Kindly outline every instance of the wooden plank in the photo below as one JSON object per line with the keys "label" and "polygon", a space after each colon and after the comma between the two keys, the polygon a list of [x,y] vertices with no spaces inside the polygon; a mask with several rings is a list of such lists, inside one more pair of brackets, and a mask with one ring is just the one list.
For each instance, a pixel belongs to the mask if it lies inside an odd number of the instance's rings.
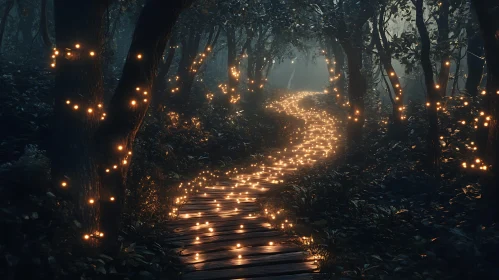
{"label": "wooden plank", "polygon": [[259,206],[255,204],[251,205],[246,204],[246,205],[236,203],[223,205],[218,206],[215,202],[214,204],[211,205],[207,204],[203,205],[199,204],[193,205],[187,205],[180,207],[180,213],[190,213],[195,214],[191,212],[204,211],[209,210],[215,212],[216,208],[220,208],[220,211],[229,211],[233,212],[236,208],[240,211],[248,211],[257,212],[261,211]]}
{"label": "wooden plank", "polygon": [[245,223],[252,220],[258,220],[263,223],[267,221],[261,217],[254,216],[250,217],[247,215],[242,216],[240,215],[223,215],[225,216],[215,215],[204,215],[200,217],[184,218],[179,218],[175,220],[169,221],[169,226],[173,228],[181,226],[189,226],[194,225],[198,222],[202,224],[207,221],[211,223],[216,223],[220,222],[227,223],[231,222],[240,224]]}
{"label": "wooden plank", "polygon": [[[262,246],[245,248],[244,253],[245,256],[262,256],[292,252],[301,252],[304,250],[300,247],[295,245],[283,244],[272,246]],[[194,255],[184,256],[180,256],[181,261],[185,264],[192,264],[210,261],[214,261],[234,258],[238,255],[236,251],[216,251],[218,252],[204,253],[200,253],[197,260]]]}
{"label": "wooden plank", "polygon": [[[236,200],[235,198],[231,199],[219,199],[215,201],[214,202],[215,199],[202,196],[200,197],[196,197],[189,199],[186,203],[181,205],[181,207],[187,206],[190,205],[214,205],[219,204],[223,205],[232,204],[238,204]],[[243,198],[239,198],[240,203],[239,204],[259,204],[251,198],[249,196],[247,201],[245,197]]]}
{"label": "wooden plank", "polygon": [[[211,222],[216,226],[219,231],[228,231],[233,230],[240,229],[240,225],[242,224],[244,229],[262,228],[263,229],[271,229],[272,225],[259,219],[255,219],[253,220],[246,220],[242,222],[238,223],[233,222],[231,223],[215,222]],[[189,227],[184,227],[173,229],[173,232],[178,234],[182,233],[183,234],[187,234],[198,231],[201,227],[194,224],[189,224]]]}
{"label": "wooden plank", "polygon": [[320,275],[316,273],[303,273],[301,274],[284,275],[280,276],[263,277],[249,278],[243,278],[233,279],[236,280],[311,280]]}
{"label": "wooden plank", "polygon": [[234,243],[233,246],[237,243],[243,243],[251,239],[258,238],[264,238],[271,237],[282,236],[282,233],[275,231],[268,231],[264,232],[251,232],[235,234],[225,235],[217,235],[200,237],[198,241],[195,238],[184,240],[185,247],[192,246],[201,246],[212,243],[217,243],[221,242],[228,243]]}
{"label": "wooden plank", "polygon": [[289,264],[299,262],[308,262],[313,263],[313,259],[304,252],[293,252],[289,253],[286,253],[269,255],[245,256],[240,259],[236,256],[234,256],[230,259],[227,260],[204,262],[192,264],[186,267],[186,271],[212,270],[217,269],[224,269],[236,267],[249,267],[274,264],[287,263]]}
{"label": "wooden plank", "polygon": [[[264,237],[238,241],[240,242],[234,241],[231,243],[210,243],[199,245],[188,245],[184,248],[179,249],[181,255],[193,255],[197,253],[204,253],[218,251],[224,251],[233,250],[238,252],[243,253],[247,247],[264,246],[268,246],[270,242],[274,242],[274,246],[277,246],[281,244],[292,244],[291,240],[281,236],[273,236],[271,237]],[[236,246],[237,242],[241,244],[241,248],[238,249]]]}
{"label": "wooden plank", "polygon": [[297,274],[305,272],[313,272],[316,268],[312,264],[301,262],[303,263],[293,263],[293,265],[286,264],[282,264],[265,266],[257,266],[250,269],[242,268],[237,268],[220,270],[200,271],[185,274],[183,279],[188,280],[205,280],[212,279],[210,280],[221,279],[232,279],[236,277],[241,278],[255,277],[262,276],[273,276],[282,275]]}
{"label": "wooden plank", "polygon": [[168,242],[181,241],[194,240],[198,237],[203,240],[208,237],[215,236],[235,235],[239,235],[245,233],[271,232],[276,231],[268,228],[257,227],[257,228],[241,228],[229,230],[225,230],[218,228],[213,232],[190,232],[187,234],[181,234],[183,235],[168,238],[164,241]]}

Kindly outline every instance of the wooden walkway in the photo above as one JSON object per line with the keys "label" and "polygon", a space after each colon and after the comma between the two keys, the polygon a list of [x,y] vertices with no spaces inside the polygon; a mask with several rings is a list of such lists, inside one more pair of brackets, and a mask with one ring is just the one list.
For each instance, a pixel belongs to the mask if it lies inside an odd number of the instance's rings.
{"label": "wooden walkway", "polygon": [[[255,164],[248,168],[230,171],[224,178],[219,178],[216,185],[203,186],[203,177],[209,174],[202,174],[190,184],[183,186],[186,194],[193,193],[196,194],[178,198],[183,203],[178,210],[178,218],[170,223],[177,235],[168,241],[181,244],[181,260],[187,266],[183,279],[187,280],[208,279],[264,279],[287,280],[312,279],[317,269],[314,258],[304,251],[303,247],[296,243],[296,237],[287,235],[282,231],[272,228],[270,222],[278,213],[270,213],[259,207],[258,200],[266,191],[280,183],[283,176],[292,172],[304,165],[309,165],[333,152],[335,139],[333,120],[321,112],[310,112],[299,109],[298,104],[299,100],[310,93],[302,93],[294,97],[286,99],[277,104],[279,110],[307,120],[307,129],[296,133],[303,134],[303,142],[293,144],[293,139],[290,140],[290,146],[267,157],[274,162],[269,166]],[[282,227],[287,228],[294,226],[290,221],[282,220]]]}

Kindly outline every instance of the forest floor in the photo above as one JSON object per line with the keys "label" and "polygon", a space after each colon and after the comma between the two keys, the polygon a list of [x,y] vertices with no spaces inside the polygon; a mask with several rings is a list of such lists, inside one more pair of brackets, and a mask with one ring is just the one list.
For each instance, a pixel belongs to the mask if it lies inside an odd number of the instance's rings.
{"label": "forest floor", "polygon": [[[479,207],[481,197],[477,174],[466,174],[455,164],[443,164],[440,185],[436,188],[430,175],[425,172],[421,161],[425,155],[424,139],[426,124],[421,118],[410,117],[407,126],[408,137],[403,141],[391,140],[387,135],[387,129],[382,122],[371,120],[366,123],[366,144],[352,152],[340,154],[310,168],[302,170],[286,178],[286,184],[269,195],[263,207],[284,213],[297,224],[293,232],[308,239],[312,238],[309,248],[313,253],[321,256],[321,269],[324,279],[499,279],[499,224],[483,224]],[[310,102],[308,106],[327,110],[334,114],[335,105],[324,95],[322,102]]]}

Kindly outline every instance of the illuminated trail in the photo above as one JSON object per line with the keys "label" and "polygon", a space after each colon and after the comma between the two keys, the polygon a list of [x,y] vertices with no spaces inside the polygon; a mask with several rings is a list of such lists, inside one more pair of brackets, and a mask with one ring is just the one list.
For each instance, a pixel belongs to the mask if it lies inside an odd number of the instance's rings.
{"label": "illuminated trail", "polygon": [[[259,208],[258,198],[271,188],[283,182],[284,176],[335,153],[336,143],[339,136],[335,134],[335,119],[324,112],[300,109],[299,103],[304,97],[320,93],[301,92],[267,106],[271,109],[289,114],[305,121],[305,128],[297,132],[287,147],[269,154],[267,164],[252,164],[245,168],[234,169],[219,177],[210,171],[204,171],[195,179],[181,187],[186,195],[176,199],[178,203],[185,203],[176,212],[178,219],[170,222],[178,235],[169,241],[182,243],[181,259],[188,269],[183,279],[310,279],[317,268],[315,264],[316,256],[311,256],[299,245],[291,241],[297,237],[287,235],[281,230],[272,228],[270,222],[279,221],[281,228],[286,229],[293,227],[292,221],[288,221],[280,212],[273,213]],[[208,176],[217,177],[218,184],[205,186],[203,183]]]}

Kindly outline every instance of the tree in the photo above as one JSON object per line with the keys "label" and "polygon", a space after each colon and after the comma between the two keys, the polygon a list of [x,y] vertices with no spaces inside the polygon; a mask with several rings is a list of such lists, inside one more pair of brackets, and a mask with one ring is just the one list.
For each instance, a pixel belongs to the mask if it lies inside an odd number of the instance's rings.
{"label": "tree", "polygon": [[[391,90],[387,84],[387,89],[392,105],[392,115],[391,122],[396,136],[400,136],[402,131],[404,118],[403,113],[404,107],[402,93],[402,86],[398,76],[392,64],[392,47],[387,38],[387,24],[389,21],[384,19],[388,17],[388,20],[392,15],[391,9],[388,12],[388,16],[384,15],[387,13],[386,8],[386,2],[384,5],[380,5],[379,14],[373,17],[373,40],[376,47],[380,63],[382,67],[385,71],[391,86]],[[382,78],[386,81],[385,77]]]}
{"label": "tree", "polygon": [[9,14],[13,7],[15,3],[15,0],[11,0],[7,2],[6,1],[2,17],[0,23],[0,54],[1,52],[1,51],[4,35],[7,24],[7,22]]}
{"label": "tree", "polygon": [[49,48],[53,45],[52,44],[49,34],[47,18],[47,6],[48,0],[42,0],[41,3],[40,17],[40,21],[39,26],[42,40],[45,46]]}
{"label": "tree", "polygon": [[363,36],[364,26],[374,13],[376,1],[372,0],[362,0],[360,1],[340,1],[336,2],[322,1],[315,1],[315,9],[322,19],[323,26],[329,35],[337,39],[341,45],[346,55],[348,70],[348,88],[349,120],[347,128],[347,136],[351,144],[361,141],[362,136],[362,129],[364,125],[365,118],[364,105],[364,99],[367,89],[367,83],[365,75],[362,71],[363,63],[363,53],[364,47]]}
{"label": "tree", "polygon": [[107,3],[99,0],[76,1],[55,0],[56,48],[56,76],[53,143],[52,158],[52,178],[60,188],[67,189],[76,204],[76,214],[83,226],[84,238],[90,240],[103,239],[107,248],[112,248],[116,241],[121,220],[121,215],[125,198],[125,186],[128,168],[132,157],[132,150],[136,134],[148,109],[149,97],[159,63],[175,23],[182,10],[188,6],[191,1],[169,1],[151,0],[147,1],[137,22],[132,41],[119,83],[108,106],[103,105],[102,65],[101,60],[103,37],[103,17]]}
{"label": "tree", "polygon": [[421,40],[421,50],[420,59],[423,70],[426,90],[427,107],[429,126],[427,141],[428,149],[428,165],[430,170],[434,175],[434,176],[438,181],[440,168],[440,145],[438,135],[439,130],[438,125],[438,111],[441,107],[440,102],[439,86],[435,84],[432,65],[430,57],[431,43],[429,33],[424,19],[423,4],[423,0],[412,0],[413,3],[416,9],[416,24]]}
{"label": "tree", "polygon": [[485,150],[482,154],[485,156],[484,160],[488,170],[483,177],[484,187],[484,196],[487,206],[491,207],[487,212],[492,218],[499,219],[499,207],[496,206],[499,199],[499,192],[497,188],[499,182],[498,177],[499,169],[498,165],[499,153],[499,65],[499,7],[496,1],[492,0],[473,0],[474,8],[476,12],[484,44],[485,56],[487,64],[487,81],[484,98],[484,114],[479,119],[479,125],[485,127],[489,127]]}
{"label": "tree", "polygon": [[470,10],[471,9],[466,27],[467,41],[467,59],[468,75],[466,81],[465,87],[467,92],[470,96],[476,97],[478,94],[478,88],[482,80],[483,68],[484,68],[483,49],[483,40],[480,34],[480,29],[478,25],[478,21],[476,13],[474,10],[474,5],[471,5]]}

